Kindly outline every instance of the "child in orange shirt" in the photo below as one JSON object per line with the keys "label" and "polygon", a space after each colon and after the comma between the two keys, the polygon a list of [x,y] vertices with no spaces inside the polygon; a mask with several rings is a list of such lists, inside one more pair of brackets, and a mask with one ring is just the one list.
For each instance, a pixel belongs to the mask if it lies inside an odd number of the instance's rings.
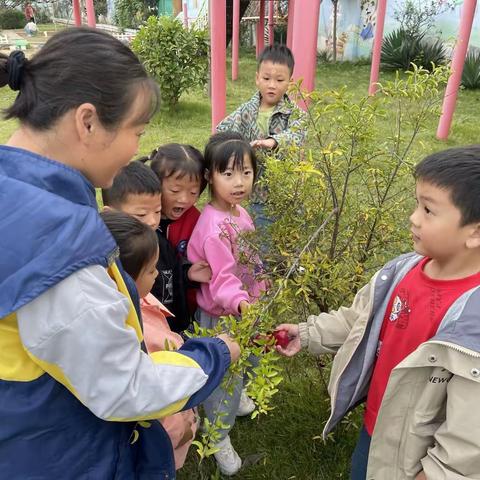
{"label": "child in orange shirt", "polygon": [[[150,292],[158,272],[156,268],[159,252],[157,237],[154,230],[134,217],[119,211],[108,210],[101,213],[103,219],[120,249],[120,260],[126,273],[131,276],[135,283],[139,294],[145,344],[149,353],[161,350],[177,350],[183,343],[182,337],[170,329],[165,316],[173,316]],[[183,466],[189,447],[194,439],[197,428],[197,418],[195,410],[191,409],[161,419],[161,423],[170,437],[174,452],[176,470]]]}

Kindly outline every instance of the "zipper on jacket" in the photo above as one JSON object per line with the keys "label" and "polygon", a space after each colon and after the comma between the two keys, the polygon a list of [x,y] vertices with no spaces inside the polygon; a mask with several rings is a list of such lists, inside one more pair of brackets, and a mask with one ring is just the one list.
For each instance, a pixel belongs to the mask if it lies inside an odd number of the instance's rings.
{"label": "zipper on jacket", "polygon": [[[332,409],[329,418],[328,418],[322,433],[324,440],[326,436],[325,433],[327,427],[330,423],[333,417],[336,401],[340,380],[348,366],[349,366],[351,361],[353,357],[353,352],[347,363],[337,377],[337,382],[332,388],[331,403]],[[371,294],[371,302],[373,306],[373,297],[375,292],[374,285],[376,279],[380,272],[377,272],[371,280],[372,284]],[[362,342],[366,332],[366,329],[365,329],[362,336],[359,341],[359,345]]]}
{"label": "zipper on jacket", "polygon": [[120,251],[118,246],[116,246],[113,251],[109,254],[107,258],[108,266],[111,266],[116,260],[120,255]]}
{"label": "zipper on jacket", "polygon": [[476,352],[472,350],[449,342],[443,341],[442,341],[431,340],[427,342],[430,344],[437,344],[445,346],[461,353],[475,358],[480,358],[480,352]]}

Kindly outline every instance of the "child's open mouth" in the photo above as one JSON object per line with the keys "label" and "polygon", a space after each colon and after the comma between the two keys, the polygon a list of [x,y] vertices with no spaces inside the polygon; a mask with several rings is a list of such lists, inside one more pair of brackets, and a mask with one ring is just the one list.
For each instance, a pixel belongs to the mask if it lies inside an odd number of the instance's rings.
{"label": "child's open mouth", "polygon": [[172,210],[175,216],[179,216],[183,214],[184,210],[184,208],[176,207],[175,206]]}

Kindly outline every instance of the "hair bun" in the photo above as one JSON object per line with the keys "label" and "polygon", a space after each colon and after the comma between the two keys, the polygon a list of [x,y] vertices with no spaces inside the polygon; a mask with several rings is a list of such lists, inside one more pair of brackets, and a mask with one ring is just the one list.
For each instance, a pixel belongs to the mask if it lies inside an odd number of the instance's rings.
{"label": "hair bun", "polygon": [[22,83],[24,70],[25,65],[27,61],[23,52],[19,50],[16,50],[11,53],[8,58],[6,66],[6,69],[8,73],[8,84],[11,89],[15,91],[19,90]]}

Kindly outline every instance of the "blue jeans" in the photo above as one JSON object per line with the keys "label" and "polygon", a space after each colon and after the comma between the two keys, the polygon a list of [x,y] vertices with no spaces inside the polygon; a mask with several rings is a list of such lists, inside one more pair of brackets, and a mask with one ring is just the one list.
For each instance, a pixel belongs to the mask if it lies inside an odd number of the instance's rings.
{"label": "blue jeans", "polygon": [[371,439],[370,435],[366,432],[365,426],[362,426],[351,460],[351,480],[366,480],[366,479],[369,451]]}
{"label": "blue jeans", "polygon": [[[267,228],[271,226],[274,221],[274,219],[266,216],[265,211],[265,204],[260,202],[252,202],[249,206],[249,213],[251,214],[255,227],[256,231],[263,235],[267,232]],[[263,241],[267,242],[265,243],[262,242],[259,246],[260,250],[260,256],[267,259],[269,254],[271,249],[271,245],[268,238],[264,236]]]}
{"label": "blue jeans", "polygon": [[249,213],[251,213],[255,226],[257,230],[261,230],[266,228],[271,225],[275,221],[271,218],[266,216],[265,211],[265,204],[262,202],[251,202],[249,206]]}

